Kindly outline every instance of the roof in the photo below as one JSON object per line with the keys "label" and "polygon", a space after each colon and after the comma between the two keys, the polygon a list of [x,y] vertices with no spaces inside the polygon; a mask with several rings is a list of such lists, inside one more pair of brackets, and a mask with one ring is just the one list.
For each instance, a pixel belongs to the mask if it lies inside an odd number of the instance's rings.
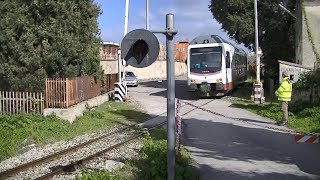
{"label": "roof", "polygon": [[225,43],[230,44],[229,42],[221,38],[220,36],[216,35],[206,35],[202,36],[199,36],[193,39],[190,44],[196,44],[211,43]]}
{"label": "roof", "polygon": [[101,44],[106,45],[111,45],[120,46],[120,44],[115,42],[107,41],[105,41]]}
{"label": "roof", "polygon": [[281,64],[283,64],[295,67],[302,68],[306,69],[313,70],[313,68],[304,66],[302,65],[290,62],[279,60],[277,61]]}
{"label": "roof", "polygon": [[246,54],[246,52],[240,48],[239,48],[233,44],[217,35],[205,35],[203,36],[199,36],[193,39],[190,43],[190,45],[199,44],[216,43],[225,43],[230,45],[234,47],[237,52]]}

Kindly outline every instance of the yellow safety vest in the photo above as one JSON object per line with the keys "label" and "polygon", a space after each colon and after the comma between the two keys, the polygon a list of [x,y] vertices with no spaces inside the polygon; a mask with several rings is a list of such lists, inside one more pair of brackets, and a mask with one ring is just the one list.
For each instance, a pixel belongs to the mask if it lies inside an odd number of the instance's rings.
{"label": "yellow safety vest", "polygon": [[292,88],[292,84],[289,82],[288,77],[284,77],[286,78],[283,78],[281,83],[279,87],[275,93],[278,98],[279,101],[291,101]]}

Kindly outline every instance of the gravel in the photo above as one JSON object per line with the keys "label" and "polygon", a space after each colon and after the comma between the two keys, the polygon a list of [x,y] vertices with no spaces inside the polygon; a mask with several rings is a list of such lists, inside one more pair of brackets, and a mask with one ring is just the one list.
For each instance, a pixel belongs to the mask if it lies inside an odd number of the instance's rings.
{"label": "gravel", "polygon": [[[47,156],[51,154],[87,141],[109,133],[114,132],[124,127],[117,125],[111,128],[95,133],[82,135],[68,141],[61,141],[54,143],[32,148],[26,152],[22,154],[10,158],[1,162],[0,165],[0,170],[1,172],[6,170],[34,160],[43,157]],[[33,179],[50,171],[50,167],[55,167],[61,165],[65,165],[73,161],[77,161],[77,160],[104,148],[109,147],[125,139],[130,135],[135,133],[135,131],[130,131],[130,132],[119,134],[117,133],[111,136],[105,138],[90,146],[74,152],[66,157],[58,160],[54,160],[49,163],[27,171],[22,172],[16,176],[9,179]],[[108,160],[107,162],[104,164],[108,164]]]}
{"label": "gravel", "polygon": [[[138,151],[142,146],[142,140],[138,139],[131,142],[111,151],[104,154],[104,155],[89,162],[84,166],[87,170],[105,170],[110,172],[116,169],[121,168],[125,166],[124,161],[127,159],[132,159],[138,156]],[[78,176],[81,176],[81,170],[76,170],[76,171],[53,177],[54,180],[69,180],[74,179]]]}

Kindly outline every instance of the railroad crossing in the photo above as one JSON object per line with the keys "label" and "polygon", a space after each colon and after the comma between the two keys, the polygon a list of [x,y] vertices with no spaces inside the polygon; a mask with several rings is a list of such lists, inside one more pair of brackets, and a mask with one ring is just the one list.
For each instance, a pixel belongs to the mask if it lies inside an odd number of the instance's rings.
{"label": "railroad crossing", "polygon": [[[259,116],[245,110],[233,107],[229,100],[232,99],[232,94],[220,99],[201,99],[197,100],[185,91],[186,85],[186,77],[181,77],[176,80],[176,97],[184,101],[189,102],[201,108],[216,112],[227,117],[223,117],[188,106],[183,103],[181,108],[182,120],[182,143],[186,145],[196,163],[195,165],[201,170],[201,179],[224,179],[228,180],[233,179],[320,179],[320,166],[316,166],[320,159],[318,152],[320,152],[320,148],[319,144],[311,144],[295,142],[295,137],[288,128],[276,126],[273,120]],[[140,103],[147,112],[155,116],[154,121],[149,124],[145,123],[146,126],[151,126],[152,123],[158,123],[166,120],[166,82],[149,81],[141,83],[140,87],[129,88],[129,96]],[[273,129],[263,127],[273,127]]]}

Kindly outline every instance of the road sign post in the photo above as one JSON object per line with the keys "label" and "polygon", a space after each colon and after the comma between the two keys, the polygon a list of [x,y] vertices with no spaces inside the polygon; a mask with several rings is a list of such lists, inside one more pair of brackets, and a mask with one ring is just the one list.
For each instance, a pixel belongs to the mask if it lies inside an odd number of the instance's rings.
{"label": "road sign post", "polygon": [[157,39],[153,33],[163,33],[166,37],[166,45],[167,57],[166,55],[167,63],[167,118],[167,180],[174,180],[175,174],[175,74],[174,51],[174,45],[173,38],[177,33],[174,27],[174,14],[166,14],[166,30],[155,30],[147,31],[149,30],[140,29],[134,30],[128,33],[123,39],[121,43],[121,54],[127,64],[135,67],[140,68],[146,67],[152,64],[157,58],[159,54],[159,43]]}
{"label": "road sign post", "polygon": [[162,33],[166,35],[166,45],[167,73],[167,180],[174,180],[175,174],[175,74],[174,51],[174,45],[173,38],[177,33],[177,32],[174,27],[174,15],[172,14],[167,14],[166,17],[166,30],[164,31],[151,31],[154,33]]}
{"label": "road sign post", "polygon": [[168,85],[167,94],[167,174],[167,179],[170,180],[174,180],[175,172],[175,72],[174,53],[173,48],[174,50],[174,43],[173,41],[174,33],[171,31],[174,30],[173,19],[173,14],[167,14],[166,17],[166,28],[167,34],[166,32],[167,64],[167,81]]}

